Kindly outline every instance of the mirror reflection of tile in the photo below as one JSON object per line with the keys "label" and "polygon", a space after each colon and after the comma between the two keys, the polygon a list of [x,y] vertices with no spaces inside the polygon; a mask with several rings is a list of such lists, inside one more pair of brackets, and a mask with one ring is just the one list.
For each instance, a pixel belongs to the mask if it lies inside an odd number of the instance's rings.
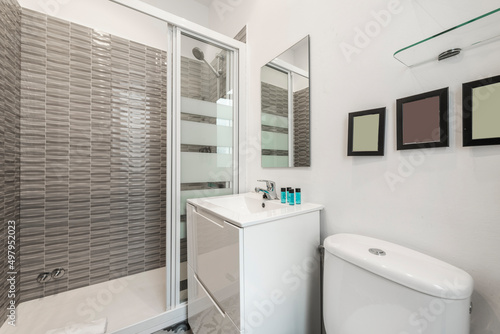
{"label": "mirror reflection of tile", "polygon": [[439,102],[439,95],[426,99],[410,102],[403,104],[403,144],[426,143],[439,141],[440,137]]}

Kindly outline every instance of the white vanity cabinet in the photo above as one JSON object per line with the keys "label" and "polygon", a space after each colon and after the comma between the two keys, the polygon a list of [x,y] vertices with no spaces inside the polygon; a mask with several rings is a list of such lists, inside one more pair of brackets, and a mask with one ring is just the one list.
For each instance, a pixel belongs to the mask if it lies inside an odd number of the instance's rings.
{"label": "white vanity cabinet", "polygon": [[290,208],[283,204],[267,210],[251,210],[245,214],[232,215],[230,210],[222,206],[222,210],[201,199],[188,201],[187,209],[188,253],[188,314],[189,322],[194,334],[215,333],[284,333],[289,334],[320,333],[320,260],[317,248],[320,243],[320,205],[307,205]]}

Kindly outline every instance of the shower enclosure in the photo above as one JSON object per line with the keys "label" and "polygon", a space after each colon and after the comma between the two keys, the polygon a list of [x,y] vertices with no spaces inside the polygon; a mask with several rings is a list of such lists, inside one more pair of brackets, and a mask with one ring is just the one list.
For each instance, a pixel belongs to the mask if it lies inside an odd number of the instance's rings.
{"label": "shower enclosure", "polygon": [[[13,67],[13,74],[2,70],[2,87],[12,87],[1,95],[4,103],[1,115],[4,119],[2,151],[3,212],[6,219],[16,221],[17,247],[15,251],[17,279],[16,300],[19,323],[14,333],[19,334],[58,328],[57,323],[80,322],[108,308],[130,322],[119,333],[137,333],[160,329],[185,318],[187,297],[185,203],[188,198],[224,195],[239,191],[238,157],[238,115],[243,112],[244,100],[239,88],[239,78],[244,77],[245,45],[137,0],[117,0],[113,2],[127,6],[163,22],[166,27],[167,50],[160,50],[36,12],[11,6],[13,20],[0,20],[1,25],[10,27],[12,37],[0,39],[13,54],[2,53],[2,64]],[[138,287],[130,292],[144,308],[159,304],[158,315],[132,309],[130,314],[120,310],[136,304],[120,293]],[[8,232],[5,221],[2,225],[2,244]],[[0,333],[10,333],[11,328],[1,323]],[[5,297],[10,286],[3,284],[1,292]],[[121,327],[109,319],[114,331]],[[7,250],[2,248],[2,257],[7,258]],[[6,300],[2,299],[2,310],[6,309]],[[55,300],[62,305],[48,305]],[[28,318],[41,320],[29,323]]]}
{"label": "shower enclosure", "polygon": [[[178,155],[180,184],[180,201],[178,209],[179,229],[179,236],[181,244],[180,261],[181,265],[180,274],[180,300],[184,301],[187,297],[186,208],[186,200],[192,198],[225,195],[235,192],[238,188],[235,168],[235,139],[237,135],[237,128],[235,124],[236,115],[234,107],[235,99],[234,76],[234,53],[228,49],[181,32],[180,37],[180,68],[180,80],[180,151]],[[179,145],[175,144],[177,150]]]}

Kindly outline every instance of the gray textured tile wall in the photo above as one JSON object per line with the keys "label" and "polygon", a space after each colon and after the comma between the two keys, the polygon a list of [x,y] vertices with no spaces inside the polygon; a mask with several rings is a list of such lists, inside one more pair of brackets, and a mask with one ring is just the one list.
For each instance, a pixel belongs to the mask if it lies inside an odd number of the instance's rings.
{"label": "gray textured tile wall", "polygon": [[[7,313],[7,304],[12,300],[19,302],[19,284],[16,284],[16,298],[8,298],[9,288],[7,277],[7,271],[17,272],[19,268],[19,252],[20,248],[19,241],[19,125],[20,103],[20,23],[21,9],[15,0],[0,0],[0,7],[0,190],[0,216],[2,220],[0,226],[0,257],[1,261],[0,280],[0,326],[5,321]],[[8,221],[16,221],[15,246],[15,259],[14,270],[9,268],[8,257],[8,241],[12,242],[13,238],[8,238],[9,232]]]}
{"label": "gray textured tile wall", "polygon": [[310,107],[309,88],[305,88],[294,93],[294,167],[309,167],[310,165]]}
{"label": "gray textured tile wall", "polygon": [[227,68],[233,64],[229,64],[228,53],[225,49],[219,53],[220,62],[216,59],[213,61],[217,64],[220,71],[220,79],[218,84],[220,88],[219,92],[220,96],[215,99],[216,101],[220,98],[228,99],[232,99],[234,96],[228,96],[228,90],[230,91],[235,88],[230,86],[230,81],[228,78],[228,71],[230,76],[233,73]]}
{"label": "gray textured tile wall", "polygon": [[[219,53],[222,57],[218,60],[217,57],[210,62],[214,69],[222,71],[218,81],[216,76],[204,62],[181,56],[181,96],[194,99],[211,102],[215,102],[220,98],[224,98],[227,96],[226,87],[226,72],[227,52],[223,50]],[[217,82],[219,86],[219,97],[217,97]]]}
{"label": "gray textured tile wall", "polygon": [[181,56],[181,96],[194,99],[213,102],[211,99],[210,89],[209,74],[214,75],[204,62]]}
{"label": "gray textured tile wall", "polygon": [[[21,299],[25,301],[165,266],[166,226],[165,222],[166,158],[166,53],[137,43],[28,10],[23,9],[21,28],[22,79],[21,96],[21,244]],[[37,274],[44,271],[49,272],[58,267],[64,267],[68,272],[63,278],[40,285],[36,281]]]}
{"label": "gray textured tile wall", "polygon": [[247,29],[246,25],[236,34],[237,35],[233,38],[244,43],[246,43],[247,39]]}
{"label": "gray textured tile wall", "polygon": [[[221,98],[227,98],[227,88],[226,84],[227,78],[227,51],[223,50],[217,54],[219,55],[212,60],[211,64],[214,68],[220,74],[219,78],[210,70],[207,80],[208,79],[209,88],[210,90],[209,101],[215,102]],[[217,87],[220,89],[217,92]]]}

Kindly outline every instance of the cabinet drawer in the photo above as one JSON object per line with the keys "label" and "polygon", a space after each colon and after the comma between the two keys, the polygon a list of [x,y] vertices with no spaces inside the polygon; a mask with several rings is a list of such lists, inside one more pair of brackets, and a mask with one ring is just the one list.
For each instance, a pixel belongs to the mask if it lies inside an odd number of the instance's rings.
{"label": "cabinet drawer", "polygon": [[195,263],[190,264],[199,280],[207,289],[224,312],[227,313],[239,329],[240,325],[240,241],[241,229],[221,219],[203,211],[199,212],[192,211],[191,215],[193,224],[192,227],[194,246],[193,255],[196,259]]}
{"label": "cabinet drawer", "polygon": [[222,333],[233,334],[240,334],[240,332],[231,321],[228,316],[214,300],[212,299],[194,273],[192,268],[188,267],[188,289],[189,293],[188,314],[188,320],[194,334]]}

